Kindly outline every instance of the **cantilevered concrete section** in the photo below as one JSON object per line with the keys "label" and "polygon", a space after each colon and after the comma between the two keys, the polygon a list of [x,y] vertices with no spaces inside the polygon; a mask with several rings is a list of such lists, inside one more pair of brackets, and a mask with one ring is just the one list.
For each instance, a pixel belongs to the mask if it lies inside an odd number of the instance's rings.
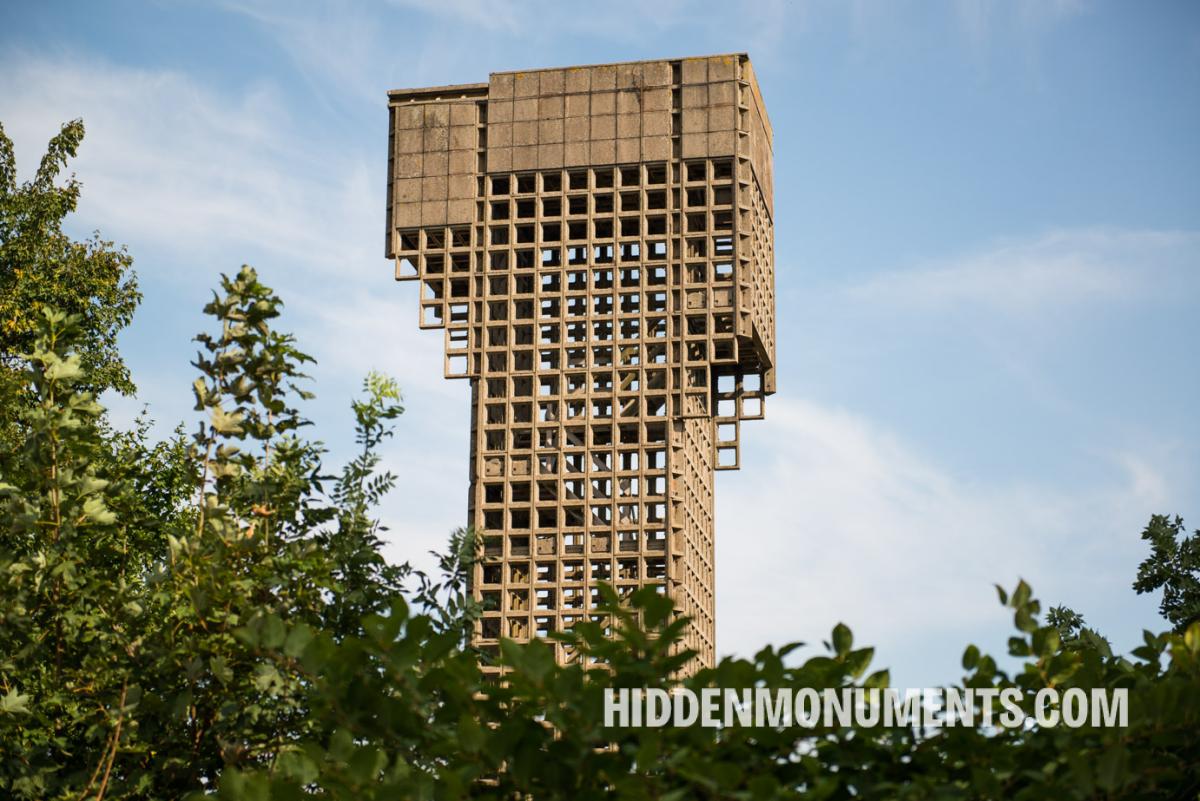
{"label": "cantilevered concrete section", "polygon": [[[470,379],[471,395],[469,522],[482,534],[486,560],[474,569],[472,589],[486,611],[475,632],[475,643],[490,654],[501,638],[543,637],[596,613],[598,581],[610,582],[624,594],[646,584],[658,587],[695,621],[688,641],[706,665],[714,662],[714,471],[740,467],[739,424],[763,417],[765,397],[775,392],[775,348],[771,129],[748,56],[742,54],[492,74],[487,83],[393,91],[389,95],[390,132],[386,252],[396,262],[396,278],[420,282],[420,326],[445,331],[445,376]],[[558,644],[560,661],[574,658]]]}

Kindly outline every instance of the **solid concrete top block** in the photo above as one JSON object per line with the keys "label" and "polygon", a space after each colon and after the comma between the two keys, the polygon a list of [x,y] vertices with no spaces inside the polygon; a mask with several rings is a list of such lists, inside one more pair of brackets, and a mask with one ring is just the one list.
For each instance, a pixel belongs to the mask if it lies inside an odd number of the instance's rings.
{"label": "solid concrete top block", "polygon": [[[772,205],[771,128],[751,63],[745,54],[722,55],[491,73],[487,83],[398,90],[389,93],[393,130],[393,178],[414,175],[467,175],[479,168],[475,153],[482,141],[477,134],[478,104],[486,101],[486,164],[488,170],[552,169],[562,164],[571,165],[725,157],[741,153],[749,157],[762,188],[768,213]],[[405,187],[400,203],[412,203],[411,188]],[[750,107],[748,115],[738,112],[739,104]],[[677,129],[673,112],[682,111]],[[461,180],[454,189],[464,192]]]}
{"label": "solid concrete top block", "polygon": [[[474,119],[472,104],[484,98],[489,102],[489,122],[536,119],[557,113],[555,104],[523,105],[510,118],[504,102],[566,97],[565,117],[634,112],[635,102],[641,112],[670,108],[670,85],[683,85],[683,106],[693,108],[711,104],[736,103],[739,80],[750,86],[749,96],[770,141],[770,125],[749,57],[742,53],[720,55],[492,73],[487,84],[464,84],[389,91],[390,103],[396,111],[394,126],[398,130],[448,124],[472,124]],[[593,92],[588,109],[572,98]],[[445,119],[449,107],[454,118]],[[605,93],[618,92],[609,99]]]}

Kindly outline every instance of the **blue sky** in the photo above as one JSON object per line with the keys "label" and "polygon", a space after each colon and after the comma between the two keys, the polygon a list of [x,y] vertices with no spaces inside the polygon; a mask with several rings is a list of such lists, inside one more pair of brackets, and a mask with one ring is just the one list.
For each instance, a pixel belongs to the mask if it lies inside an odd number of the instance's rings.
{"label": "blue sky", "polygon": [[1002,653],[1009,623],[990,585],[1026,578],[1047,602],[1071,604],[1124,649],[1159,621],[1155,602],[1128,589],[1144,549],[1137,535],[1152,512],[1180,513],[1200,526],[1200,27],[1196,4],[962,0],[958,2],[567,3],[412,0],[377,4],[51,2],[0,7],[0,115],[27,177],[60,122],[82,116],[89,134],[74,168],[86,188],[74,231],[98,230],[132,251],[146,299],[122,343],[141,390],[139,402],[111,399],[117,419],[128,420],[145,401],[164,429],[190,419],[191,340],[217,274],[251,262],[288,302],[285,322],[319,360],[312,418],[338,458],[350,443],[349,401],[367,369],[382,368],[402,381],[409,409],[385,455],[404,483],[385,505],[390,557],[419,560],[466,516],[467,385],[441,380],[441,336],[417,331],[415,287],[394,284],[382,251],[387,88],[486,80],[488,71],[742,51],[753,58],[775,131],[779,392],[767,405],[767,420],[743,427],[742,471],[717,477],[718,651],[749,654],[764,642],[819,641],[839,619],[850,625],[903,686],[950,680],[968,640]]}

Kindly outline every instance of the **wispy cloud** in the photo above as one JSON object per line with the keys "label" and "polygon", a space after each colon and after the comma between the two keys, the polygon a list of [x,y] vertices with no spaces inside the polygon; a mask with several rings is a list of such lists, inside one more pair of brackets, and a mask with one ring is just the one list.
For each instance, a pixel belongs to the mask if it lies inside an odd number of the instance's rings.
{"label": "wispy cloud", "polygon": [[522,3],[511,0],[488,2],[481,0],[391,0],[394,6],[424,13],[457,25],[501,32],[523,39],[542,38],[569,33],[589,33],[594,36],[620,40],[638,39],[652,30],[679,24],[689,18],[700,18],[709,14],[681,0],[663,0],[653,3],[646,3],[635,0],[614,0],[608,3],[579,5],[543,0]]}
{"label": "wispy cloud", "polygon": [[1032,47],[1038,39],[1058,26],[1086,12],[1086,3],[1081,0],[1019,0],[1015,2],[1000,2],[996,0],[954,0],[953,10],[959,27],[976,55],[982,55],[988,51],[997,37],[1012,35],[1026,48]]}
{"label": "wispy cloud", "polygon": [[476,27],[494,31],[501,31],[511,34],[519,32],[522,28],[521,15],[516,3],[511,0],[496,0],[492,2],[483,2],[479,0],[392,0],[392,4],[399,7],[443,18],[454,24]]}
{"label": "wispy cloud", "polygon": [[289,57],[315,98],[319,98],[327,110],[342,111],[349,105],[382,107],[386,88],[382,83],[388,63],[404,54],[411,56],[418,46],[405,30],[389,28],[357,4],[338,2],[311,8],[299,14],[293,5],[279,2],[253,2],[249,0],[228,0],[223,7],[250,20]]}
{"label": "wispy cloud", "polygon": [[235,0],[224,7],[258,22],[263,32],[287,53],[316,92],[330,104],[347,100],[377,102],[381,79],[402,86],[485,79],[491,70],[567,66],[559,59],[545,57],[576,41],[588,54],[605,47],[614,54],[609,59],[705,55],[688,41],[716,38],[729,43],[723,51],[750,50],[760,62],[769,61],[787,37],[793,21],[801,19],[803,10],[785,0],[768,0],[744,4],[625,0],[588,5],[543,1],[531,2],[456,0],[392,0],[382,13],[368,14],[359,6],[342,3],[313,12],[297,14],[294,7],[271,0]]}
{"label": "wispy cloud", "polygon": [[1178,296],[1200,291],[1200,233],[1185,231],[1147,231],[1112,229],[1059,230],[1034,239],[1002,242],[978,251],[941,262],[879,273],[848,289],[855,301],[925,312],[953,307],[965,311],[985,309],[1012,314],[1039,313],[1080,304]]}
{"label": "wispy cloud", "polygon": [[[1137,606],[1128,587],[1140,551],[1136,533],[1170,493],[1171,478],[1145,461],[1126,454],[1112,454],[1100,482],[1076,487],[1042,487],[1019,482],[978,483],[932,460],[916,445],[860,415],[792,397],[769,404],[769,434],[747,431],[753,451],[739,474],[720,474],[717,482],[718,650],[748,654],[763,642],[799,639],[813,644],[839,620],[850,624],[862,641],[880,646],[880,658],[912,681],[941,681],[952,676],[927,674],[934,664],[952,670],[965,644],[991,635],[985,644],[1000,652],[1009,618],[997,605],[992,583],[1010,586],[1023,576],[1048,602],[1072,601],[1098,625],[1116,622],[1120,612]],[[1137,632],[1117,629],[1118,638]]]}
{"label": "wispy cloud", "polygon": [[344,270],[364,243],[377,244],[378,235],[350,240],[330,235],[340,224],[358,230],[362,219],[379,220],[379,208],[371,203],[378,180],[369,180],[364,166],[334,152],[318,152],[306,138],[286,135],[300,124],[270,84],[250,84],[236,94],[220,95],[177,72],[130,68],[90,59],[53,60],[10,53],[0,61],[0,113],[15,140],[26,175],[61,122],[82,116],[89,131],[74,169],[87,183],[80,209],[80,221],[132,246],[160,245],[193,253],[209,253],[241,244],[247,251],[262,252],[263,246],[304,270]]}

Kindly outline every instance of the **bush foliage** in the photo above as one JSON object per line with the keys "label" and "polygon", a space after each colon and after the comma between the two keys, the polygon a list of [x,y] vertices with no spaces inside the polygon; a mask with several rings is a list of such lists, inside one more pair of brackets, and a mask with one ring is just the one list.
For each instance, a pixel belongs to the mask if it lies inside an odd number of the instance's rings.
{"label": "bush foliage", "polygon": [[4,332],[3,429],[8,445],[0,455],[0,796],[17,799],[169,799],[216,794],[226,799],[572,798],[1196,798],[1200,785],[1200,624],[1196,620],[1196,540],[1185,538],[1181,522],[1156,517],[1146,531],[1154,551],[1138,575],[1138,590],[1167,589],[1163,608],[1177,628],[1152,635],[1129,656],[1119,656],[1071,610],[1057,609],[1044,621],[1027,585],[999,594],[1015,621],[1004,661],[967,646],[962,687],[1016,689],[1027,713],[1041,687],[1128,689],[1128,727],[838,727],[616,728],[604,726],[602,691],[611,687],[837,688],[887,686],[887,671],[871,671],[874,654],[841,625],[831,632],[826,654],[798,661],[793,643],[677,678],[692,655],[677,648],[687,621],[673,616],[670,601],[648,589],[621,600],[606,587],[605,624],[590,621],[558,634],[588,657],[570,666],[557,665],[545,643],[503,643],[504,683],[487,683],[466,638],[477,612],[465,584],[475,545],[468,532],[455,532],[435,577],[388,563],[378,554],[382,530],[374,510],[395,479],[379,469],[378,450],[402,409],[394,381],[371,374],[353,408],[359,452],[343,469],[327,475],[322,444],[303,438],[307,355],[275,326],[283,303],[249,268],[224,278],[206,309],[213,329],[197,337],[196,431],[152,442],[146,420],[129,431],[113,431],[95,397],[105,388],[132,389],[111,337],[129,319],[121,304],[136,301],[127,258],[103,242],[69,243],[61,234],[61,219],[73,206],[79,187],[54,188],[52,176],[83,132],[66,126],[32,185],[16,186],[9,141],[0,133],[0,307]]}

